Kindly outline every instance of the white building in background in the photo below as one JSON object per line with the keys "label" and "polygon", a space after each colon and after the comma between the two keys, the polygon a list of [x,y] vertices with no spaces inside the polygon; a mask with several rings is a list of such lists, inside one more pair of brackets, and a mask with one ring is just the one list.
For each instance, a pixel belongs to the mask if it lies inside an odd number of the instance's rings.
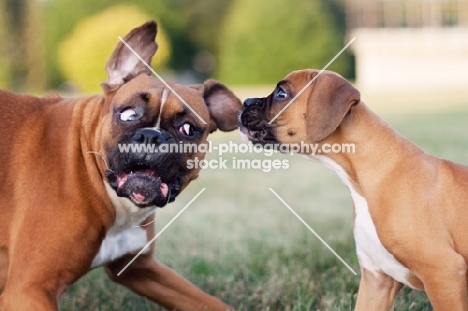
{"label": "white building in background", "polygon": [[461,94],[465,93],[468,102],[468,0],[346,0],[346,11],[347,25],[349,38],[356,37],[356,41],[350,46],[356,58],[356,83],[363,92],[375,93],[382,91],[400,91],[449,90]]}

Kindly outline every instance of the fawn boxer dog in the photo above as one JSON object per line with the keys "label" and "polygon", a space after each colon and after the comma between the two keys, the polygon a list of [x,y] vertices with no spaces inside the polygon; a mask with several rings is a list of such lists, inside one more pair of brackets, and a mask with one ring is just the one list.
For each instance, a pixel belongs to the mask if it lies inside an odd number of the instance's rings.
{"label": "fawn boxer dog", "polygon": [[[403,284],[426,292],[435,310],[468,310],[467,301],[468,217],[468,167],[426,154],[417,146],[401,136],[367,107],[360,99],[360,93],[347,81],[336,73],[324,71],[320,76],[318,70],[301,70],[293,72],[277,84],[272,94],[265,98],[251,98],[246,100],[240,118],[242,135],[252,141],[259,143],[299,144],[303,142],[321,147],[325,144],[355,144],[355,153],[343,153],[311,154],[301,151],[306,157],[322,163],[336,172],[351,193],[354,205],[354,235],[361,272],[361,280],[355,309],[365,311],[391,309],[396,295]],[[317,78],[291,105],[270,124],[269,123],[284,106],[314,78]]]}
{"label": "fawn boxer dog", "polygon": [[[39,98],[0,91],[0,114],[4,117],[0,129],[0,311],[58,310],[57,299],[67,287],[94,267],[105,266],[109,276],[115,281],[169,309],[186,310],[232,310],[229,306],[200,290],[173,271],[155,260],[151,247],[138,258],[120,276],[116,275],[154,235],[153,226],[140,226],[149,223],[156,209],[172,201],[199,173],[199,168],[187,169],[186,160],[205,157],[195,149],[192,153],[172,152],[159,152],[164,145],[187,143],[197,144],[206,143],[207,134],[217,129],[228,131],[237,128],[241,102],[223,85],[211,79],[203,85],[188,87],[174,84],[170,85],[206,123],[201,121],[184,103],[159,80],[151,77],[148,68],[123,44],[119,43],[105,67],[110,77],[103,85],[103,95],[75,99]],[[131,32],[123,39],[149,64],[157,49],[155,38],[157,30],[156,22],[149,22]],[[120,152],[119,145],[144,144],[156,146],[155,152]]]}

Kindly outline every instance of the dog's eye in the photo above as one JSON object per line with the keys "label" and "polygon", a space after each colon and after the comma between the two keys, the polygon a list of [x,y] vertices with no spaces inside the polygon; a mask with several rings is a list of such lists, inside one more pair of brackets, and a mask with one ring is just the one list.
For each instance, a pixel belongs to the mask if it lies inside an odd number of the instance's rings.
{"label": "dog's eye", "polygon": [[280,99],[283,99],[289,96],[288,95],[281,87],[278,87],[278,89],[276,93],[276,97]]}
{"label": "dog's eye", "polygon": [[194,136],[195,132],[193,127],[192,125],[188,123],[185,123],[181,126],[180,126],[178,131],[185,136],[191,137]]}
{"label": "dog's eye", "polygon": [[136,111],[132,108],[128,108],[120,112],[120,120],[123,121],[127,122],[128,121],[134,121],[136,120],[138,116]]}

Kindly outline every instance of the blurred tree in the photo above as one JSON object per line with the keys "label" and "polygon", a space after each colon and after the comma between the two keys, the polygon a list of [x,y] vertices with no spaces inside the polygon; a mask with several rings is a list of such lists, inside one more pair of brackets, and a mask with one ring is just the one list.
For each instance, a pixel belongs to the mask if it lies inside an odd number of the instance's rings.
{"label": "blurred tree", "polygon": [[[327,64],[344,45],[345,32],[340,25],[336,11],[340,6],[328,4],[326,0],[293,0],[289,1],[275,0],[236,0],[224,23],[221,33],[220,68],[220,77],[224,82],[242,84],[274,83],[293,70],[308,68],[321,68]],[[349,54],[343,54],[327,69],[336,71],[348,77],[352,66]]]}
{"label": "blurred tree", "polygon": [[5,48],[6,50],[6,57],[9,68],[9,86],[13,89],[17,90],[23,88],[25,78],[27,69],[25,60],[26,58],[26,49],[24,32],[24,24],[26,12],[26,0],[6,0],[4,4],[5,14],[5,21],[7,33],[7,39]]}
{"label": "blurred tree", "polygon": [[0,44],[0,88],[9,88],[10,84],[9,85],[10,73],[10,64],[11,60],[8,56],[8,50],[7,46],[9,39],[8,26],[6,20],[6,15],[5,0],[0,0],[0,42],[3,42],[3,44]]}
{"label": "blurred tree", "polygon": [[158,16],[167,28],[173,44],[174,49],[170,62],[170,66],[177,70],[193,69],[194,61],[197,55],[201,52],[208,52],[217,57],[219,50],[219,27],[228,11],[233,0],[200,0],[196,1],[188,0],[160,0],[157,7],[153,4],[147,7],[152,7],[161,13]]}
{"label": "blurred tree", "polygon": [[48,87],[57,87],[64,82],[64,78],[59,68],[58,55],[58,49],[59,43],[66,39],[67,35],[71,33],[75,24],[85,17],[100,11],[118,1],[108,0],[95,1],[93,0],[83,0],[79,1],[71,0],[50,0],[45,2],[45,18],[44,20],[46,29],[45,36],[46,56]]}
{"label": "blurred tree", "polygon": [[29,92],[38,92],[44,90],[46,85],[45,70],[45,60],[44,37],[43,12],[43,4],[37,0],[28,0],[26,4],[26,21],[24,24],[24,41],[27,58],[23,61],[26,65],[26,71],[27,71],[25,84]]}
{"label": "blurred tree", "polygon": [[219,26],[232,0],[199,0],[195,1],[189,0],[141,0],[137,1],[125,0],[102,0],[98,1],[92,0],[50,0],[45,2],[46,8],[46,42],[49,86],[58,87],[64,80],[63,74],[59,69],[59,64],[57,58],[57,48],[60,42],[64,41],[79,21],[88,16],[102,11],[111,6],[121,3],[130,3],[146,13],[150,19],[154,19],[161,23],[167,32],[172,50],[167,67],[177,70],[193,70],[194,60],[200,52],[207,50],[215,56],[217,55]]}
{"label": "blurred tree", "polygon": [[[88,92],[93,92],[100,91],[100,83],[107,79],[107,75],[104,69],[107,61],[118,42],[117,36],[123,36],[128,33],[131,29],[141,25],[152,18],[134,6],[125,4],[121,4],[109,8],[98,14],[88,17],[77,23],[71,35],[59,45],[59,63],[65,77],[78,86],[81,91]],[[152,66],[157,69],[163,68],[167,63],[170,53],[170,45],[163,29],[159,25],[156,40],[159,45],[158,51],[153,59]]]}
{"label": "blurred tree", "polygon": [[1,49],[0,64],[3,68],[1,69],[0,78],[4,86],[17,90],[39,91],[43,89],[44,76],[43,55],[41,54],[42,38],[41,18],[42,6],[37,0],[1,0],[0,4],[1,12],[1,24],[0,36],[3,40]]}

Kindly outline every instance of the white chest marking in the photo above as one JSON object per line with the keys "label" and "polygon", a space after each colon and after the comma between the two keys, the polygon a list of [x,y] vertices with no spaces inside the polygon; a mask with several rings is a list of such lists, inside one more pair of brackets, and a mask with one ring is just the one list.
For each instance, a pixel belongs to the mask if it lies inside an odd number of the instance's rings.
{"label": "white chest marking", "polygon": [[309,155],[308,159],[317,161],[323,164],[327,167],[335,171],[342,181],[349,188],[355,207],[355,214],[354,235],[360,266],[376,274],[377,272],[382,271],[396,280],[408,286],[413,287],[408,281],[409,270],[396,260],[394,256],[385,249],[380,240],[368,209],[367,200],[354,190],[347,174],[342,167],[328,157],[321,155]]}
{"label": "white chest marking", "polygon": [[91,268],[97,267],[116,259],[127,253],[140,249],[146,245],[147,241],[146,231],[140,227],[135,227],[139,224],[151,214],[155,212],[157,207],[140,208],[133,204],[129,199],[118,197],[115,192],[108,183],[104,183],[107,192],[114,206],[116,213],[116,218],[113,226],[111,227],[102,243],[99,251],[92,263]]}
{"label": "white chest marking", "polygon": [[113,235],[107,234],[105,238],[102,243],[98,253],[94,259],[91,268],[99,267],[120,257],[127,253],[143,248],[147,242],[146,235],[146,231],[141,228],[137,227],[132,227],[124,231]]}

